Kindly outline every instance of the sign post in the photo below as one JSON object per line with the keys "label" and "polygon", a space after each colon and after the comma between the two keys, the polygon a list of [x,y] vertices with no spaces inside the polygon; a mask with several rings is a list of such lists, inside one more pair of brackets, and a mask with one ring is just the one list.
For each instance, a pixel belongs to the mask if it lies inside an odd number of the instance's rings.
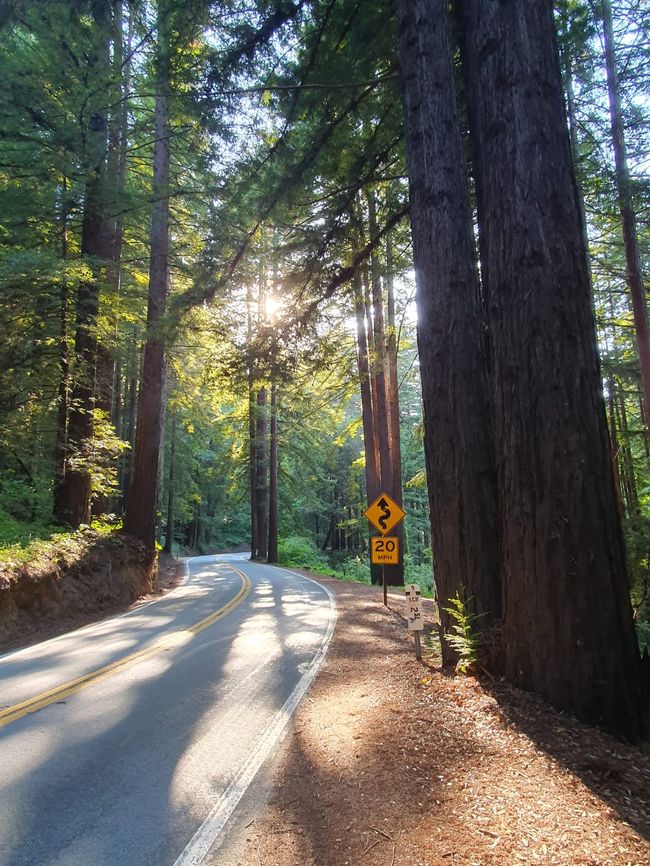
{"label": "sign post", "polygon": [[390,532],[405,516],[403,509],[392,499],[388,493],[383,492],[377,498],[366,510],[364,514],[371,524],[380,532],[383,537],[371,537],[371,563],[382,565],[383,602],[387,607],[387,587],[384,566],[388,564],[399,564],[399,543],[397,537],[387,537]]}
{"label": "sign post", "polygon": [[416,657],[419,661],[422,658],[420,633],[424,626],[420,587],[414,583],[405,588],[407,604],[407,614],[408,630],[414,632],[415,645],[416,649]]}

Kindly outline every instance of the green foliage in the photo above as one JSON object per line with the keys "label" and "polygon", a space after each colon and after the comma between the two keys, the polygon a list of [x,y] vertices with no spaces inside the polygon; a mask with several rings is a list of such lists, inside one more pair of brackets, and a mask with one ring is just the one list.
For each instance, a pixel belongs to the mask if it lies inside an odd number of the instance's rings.
{"label": "green foliage", "polygon": [[431,549],[427,547],[424,551],[424,556],[422,562],[416,563],[413,554],[407,553],[404,557],[405,584],[413,583],[418,584],[421,588],[424,594],[431,595],[435,592],[433,569],[431,557]]}
{"label": "green foliage", "polygon": [[479,616],[471,612],[470,607],[471,599],[464,600],[457,591],[455,596],[449,599],[450,607],[443,608],[450,616],[453,622],[451,633],[444,635],[445,639],[458,655],[457,670],[462,673],[466,672],[478,661],[481,642],[478,627]]}
{"label": "green foliage", "polygon": [[4,510],[0,509],[0,562],[10,548],[23,549],[27,548],[32,541],[39,540],[45,541],[57,536],[63,530],[59,527],[42,523],[26,522],[18,520],[12,515]]}
{"label": "green foliage", "polygon": [[83,551],[89,538],[98,538],[117,531],[121,528],[121,522],[104,518],[93,521],[91,526],[72,531],[53,524],[23,523],[15,520],[0,510],[0,569],[17,565],[21,563],[38,565],[49,560],[55,560],[60,552],[64,551],[68,554],[74,554],[76,550]]}
{"label": "green foliage", "polygon": [[371,580],[369,557],[366,553],[365,555],[350,557],[342,561],[340,565],[336,570],[334,576],[340,579],[367,584],[370,586]]}
{"label": "green foliage", "polygon": [[87,448],[72,456],[69,461],[69,466],[78,471],[86,471],[90,474],[92,497],[109,496],[115,493],[118,487],[117,460],[123,452],[130,448],[129,443],[124,441],[117,436],[106,412],[98,409],[93,409],[93,436]]}
{"label": "green foliage", "polygon": [[324,568],[328,569],[328,562],[325,556],[317,550],[311,539],[299,536],[292,536],[279,539],[278,548],[278,555],[280,563],[290,566],[300,567],[317,571]]}

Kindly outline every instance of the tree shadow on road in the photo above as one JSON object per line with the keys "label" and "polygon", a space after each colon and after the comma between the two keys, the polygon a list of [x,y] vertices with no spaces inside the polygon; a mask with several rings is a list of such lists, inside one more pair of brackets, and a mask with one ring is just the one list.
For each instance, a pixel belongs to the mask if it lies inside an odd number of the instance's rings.
{"label": "tree shadow on road", "polygon": [[[544,707],[536,714],[540,728],[556,733],[565,747],[554,750],[554,740],[536,736],[525,700],[515,695],[512,712],[505,709],[503,699],[472,678],[444,676],[435,666],[417,664],[404,630],[403,610],[391,601],[392,612],[382,608],[379,592],[353,585],[339,585],[337,633],[325,664],[300,711],[264,826],[252,834],[245,861],[262,866],[277,862],[285,866],[435,866],[444,864],[498,866],[519,862],[556,864],[650,863],[650,849],[630,828],[648,839],[645,818],[637,806],[647,807],[650,787],[626,787],[627,778],[612,789],[612,777],[602,786],[589,779],[591,768],[580,770],[580,748],[587,755],[599,735]],[[564,730],[580,730],[581,746],[572,735],[553,730],[560,723]],[[632,771],[638,750],[629,750],[624,761]],[[602,734],[610,748],[620,746]]]}

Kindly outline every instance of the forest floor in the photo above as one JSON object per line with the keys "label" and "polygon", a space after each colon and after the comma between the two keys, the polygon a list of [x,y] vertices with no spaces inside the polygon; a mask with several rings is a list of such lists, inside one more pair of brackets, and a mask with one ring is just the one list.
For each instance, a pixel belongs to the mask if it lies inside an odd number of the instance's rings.
{"label": "forest floor", "polygon": [[[513,864],[561,864],[565,866],[650,866],[650,756],[551,709],[535,697],[498,683],[443,674],[432,650],[418,663],[406,627],[404,599],[393,592],[385,609],[378,588],[318,578],[335,594],[339,620],[325,662],[297,713],[272,786],[266,815],[248,826],[245,850],[237,858],[241,866],[506,866]],[[432,602],[425,601],[425,611],[433,617]]]}

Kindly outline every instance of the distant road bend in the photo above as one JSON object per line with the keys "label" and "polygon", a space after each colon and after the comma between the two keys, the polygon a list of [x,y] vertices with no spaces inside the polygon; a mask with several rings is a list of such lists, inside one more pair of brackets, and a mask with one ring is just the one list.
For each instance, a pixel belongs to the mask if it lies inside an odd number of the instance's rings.
{"label": "distant road bend", "polygon": [[160,599],[124,614],[0,658],[0,866],[196,866],[211,859],[221,842],[229,818],[277,740],[320,665],[333,629],[335,611],[329,592],[319,584],[284,570],[246,561],[247,553],[192,558],[185,584]]}

